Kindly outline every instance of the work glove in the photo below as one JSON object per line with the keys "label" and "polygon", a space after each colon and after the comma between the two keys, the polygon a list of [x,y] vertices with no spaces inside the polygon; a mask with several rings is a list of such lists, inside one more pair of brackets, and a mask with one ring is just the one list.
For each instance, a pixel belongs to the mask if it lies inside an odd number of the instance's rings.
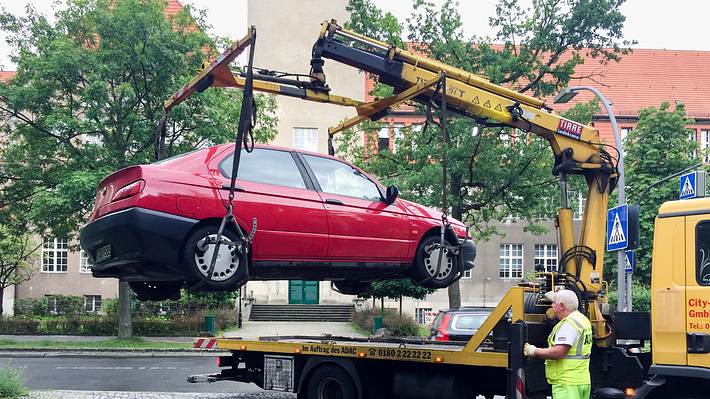
{"label": "work glove", "polygon": [[530,357],[534,357],[535,355],[535,351],[537,348],[537,347],[528,343],[527,342],[524,346],[524,352],[525,356]]}

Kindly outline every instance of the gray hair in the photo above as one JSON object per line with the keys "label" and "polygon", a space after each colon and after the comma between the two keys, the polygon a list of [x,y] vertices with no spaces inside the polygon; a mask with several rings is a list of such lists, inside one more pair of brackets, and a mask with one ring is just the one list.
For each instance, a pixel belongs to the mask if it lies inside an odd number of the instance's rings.
{"label": "gray hair", "polygon": [[573,311],[578,309],[579,301],[576,295],[573,291],[569,290],[558,290],[555,295],[555,301],[564,305],[565,309]]}

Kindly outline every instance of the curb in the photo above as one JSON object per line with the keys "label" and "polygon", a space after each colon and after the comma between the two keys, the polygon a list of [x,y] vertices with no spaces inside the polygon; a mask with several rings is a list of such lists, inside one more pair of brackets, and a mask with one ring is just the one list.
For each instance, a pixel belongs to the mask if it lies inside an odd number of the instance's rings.
{"label": "curb", "polygon": [[100,357],[123,358],[140,358],[163,357],[210,357],[223,356],[231,353],[227,351],[217,350],[194,350],[190,349],[182,350],[141,350],[127,349],[123,350],[115,349],[86,349],[78,350],[48,349],[45,348],[41,349],[12,350],[4,349],[0,350],[0,358],[4,357],[8,358],[31,357],[35,358],[52,357]]}

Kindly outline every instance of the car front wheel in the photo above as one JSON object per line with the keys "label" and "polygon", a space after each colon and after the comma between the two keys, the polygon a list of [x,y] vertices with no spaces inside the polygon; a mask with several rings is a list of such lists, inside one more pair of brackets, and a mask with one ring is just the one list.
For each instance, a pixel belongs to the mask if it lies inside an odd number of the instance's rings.
{"label": "car front wheel", "polygon": [[[458,258],[452,254],[445,248],[436,248],[434,245],[440,242],[438,236],[428,236],[421,241],[417,249],[413,272],[413,280],[428,288],[432,288],[436,289],[448,287],[455,280],[458,269]],[[438,263],[441,256],[441,264]]]}
{"label": "car front wheel", "polygon": [[183,253],[183,258],[190,285],[202,291],[233,291],[246,282],[247,268],[244,261],[246,257],[242,255],[242,245],[238,240],[237,234],[229,230],[225,230],[222,235],[226,239],[232,242],[231,244],[225,243],[220,243],[216,256],[216,261],[213,269],[208,277],[208,274],[214,254],[216,243],[210,243],[208,239],[216,239],[218,226],[204,226],[194,231],[186,241]]}

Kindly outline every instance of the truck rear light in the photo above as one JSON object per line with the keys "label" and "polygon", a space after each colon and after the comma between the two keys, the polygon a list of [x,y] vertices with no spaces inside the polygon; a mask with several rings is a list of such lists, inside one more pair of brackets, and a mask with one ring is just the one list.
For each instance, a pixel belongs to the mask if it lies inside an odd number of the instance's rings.
{"label": "truck rear light", "polygon": [[221,356],[217,357],[216,362],[217,367],[232,367],[235,365],[235,361],[234,356]]}
{"label": "truck rear light", "polygon": [[142,192],[145,186],[145,181],[141,179],[133,182],[123,187],[116,192],[112,198],[112,202],[132,196]]}
{"label": "truck rear light", "polygon": [[435,337],[435,341],[450,341],[450,339],[449,335],[444,332],[440,329],[439,328]]}

